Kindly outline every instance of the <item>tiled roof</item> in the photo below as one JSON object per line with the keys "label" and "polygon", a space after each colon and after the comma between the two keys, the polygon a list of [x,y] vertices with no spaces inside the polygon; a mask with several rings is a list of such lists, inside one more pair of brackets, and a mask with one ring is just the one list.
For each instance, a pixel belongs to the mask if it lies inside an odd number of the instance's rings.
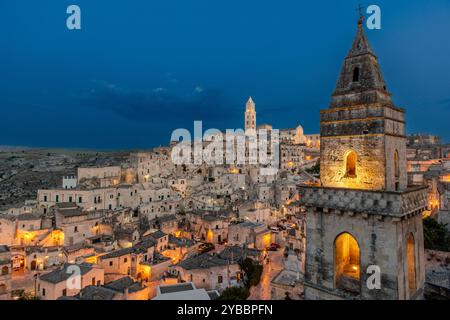
{"label": "tiled roof", "polygon": [[223,259],[216,255],[211,255],[207,253],[203,254],[189,258],[177,264],[179,266],[186,270],[199,269],[206,269],[214,267],[222,266],[226,266],[229,263],[228,260]]}
{"label": "tiled roof", "polygon": [[115,291],[124,293],[127,288],[129,292],[135,292],[139,291],[143,289],[140,283],[135,281],[129,277],[124,277],[108,283],[104,285],[104,287]]}
{"label": "tiled roof", "polygon": [[71,277],[73,273],[72,272],[68,272],[68,268],[71,266],[79,266],[81,275],[83,275],[90,271],[93,268],[91,264],[83,263],[78,265],[76,264],[71,264],[67,263],[62,266],[62,267],[48,273],[40,276],[39,279],[42,281],[44,281],[52,283],[58,283],[62,281],[64,281]]}

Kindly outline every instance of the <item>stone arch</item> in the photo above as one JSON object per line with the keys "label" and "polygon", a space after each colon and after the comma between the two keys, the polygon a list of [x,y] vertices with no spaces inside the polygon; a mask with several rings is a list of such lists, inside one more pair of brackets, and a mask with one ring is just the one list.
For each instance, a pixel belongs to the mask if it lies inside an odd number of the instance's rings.
{"label": "stone arch", "polygon": [[415,243],[415,239],[413,233],[409,233],[407,241],[407,265],[408,283],[410,292],[415,292],[417,288],[416,283],[416,257],[415,250],[416,246]]}
{"label": "stone arch", "polygon": [[343,232],[337,236],[334,242],[334,264],[335,286],[338,288],[354,292],[360,292],[361,267],[360,254],[360,248],[358,242],[354,236],[347,232]]}
{"label": "stone arch", "polygon": [[356,164],[357,166],[357,155],[355,151],[351,150],[350,150],[346,152],[345,157],[345,176],[351,178],[355,178],[357,175]]}

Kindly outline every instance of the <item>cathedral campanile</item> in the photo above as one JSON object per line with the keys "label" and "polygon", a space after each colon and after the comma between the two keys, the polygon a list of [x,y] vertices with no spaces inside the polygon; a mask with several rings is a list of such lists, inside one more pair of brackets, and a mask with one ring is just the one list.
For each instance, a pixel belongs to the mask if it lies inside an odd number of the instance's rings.
{"label": "cathedral campanile", "polygon": [[255,104],[252,99],[250,96],[246,104],[245,119],[245,131],[246,133],[252,131],[252,132],[256,132],[256,117]]}

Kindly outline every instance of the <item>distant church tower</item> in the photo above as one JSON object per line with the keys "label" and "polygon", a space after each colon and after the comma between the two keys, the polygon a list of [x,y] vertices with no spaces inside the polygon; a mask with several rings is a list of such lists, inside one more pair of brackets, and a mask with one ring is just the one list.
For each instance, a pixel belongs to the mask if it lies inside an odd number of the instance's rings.
{"label": "distant church tower", "polygon": [[256,117],[255,104],[250,96],[246,104],[245,119],[245,131],[246,133],[251,131],[256,132]]}
{"label": "distant church tower", "polygon": [[[426,206],[426,187],[407,188],[406,155],[406,144],[404,110],[395,106],[388,91],[375,55],[365,35],[362,16],[358,22],[356,37],[343,65],[329,108],[321,111],[321,132],[320,187],[306,187],[301,190],[303,205],[307,207],[306,234],[305,299],[418,299],[422,297],[425,277],[422,214]],[[377,289],[376,276],[371,274],[380,272],[381,287]]]}

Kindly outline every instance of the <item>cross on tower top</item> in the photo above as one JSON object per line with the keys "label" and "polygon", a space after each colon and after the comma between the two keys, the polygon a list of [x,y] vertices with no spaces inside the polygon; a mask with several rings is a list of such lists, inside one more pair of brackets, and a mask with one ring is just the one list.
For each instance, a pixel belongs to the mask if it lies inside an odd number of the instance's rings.
{"label": "cross on tower top", "polygon": [[357,9],[359,14],[359,18],[358,23],[361,24],[362,24],[362,23],[364,19],[363,10],[365,8],[360,2]]}

